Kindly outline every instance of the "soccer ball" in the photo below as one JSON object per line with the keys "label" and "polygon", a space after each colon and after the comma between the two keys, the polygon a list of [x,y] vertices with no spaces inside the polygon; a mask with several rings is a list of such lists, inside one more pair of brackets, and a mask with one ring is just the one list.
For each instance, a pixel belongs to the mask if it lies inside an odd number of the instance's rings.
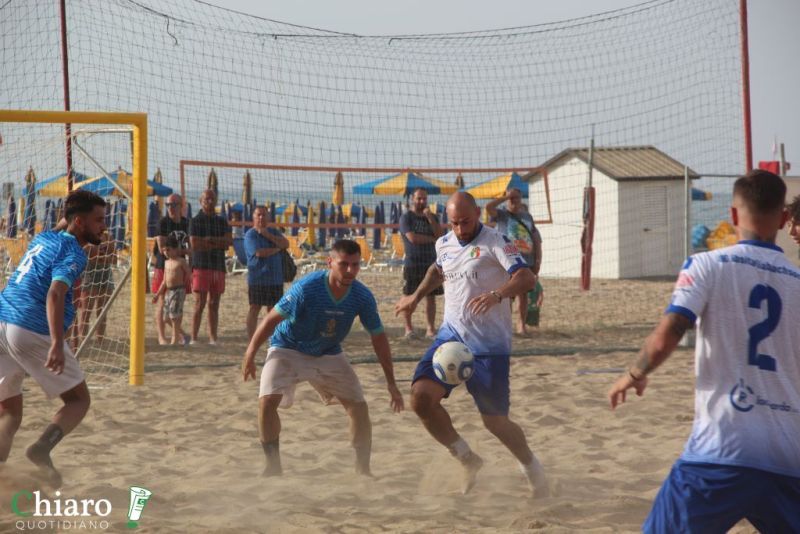
{"label": "soccer ball", "polygon": [[473,355],[466,345],[456,341],[451,341],[440,345],[436,350],[433,356],[433,368],[436,375],[440,380],[450,385],[457,385],[467,380],[472,376],[474,367],[474,359]]}

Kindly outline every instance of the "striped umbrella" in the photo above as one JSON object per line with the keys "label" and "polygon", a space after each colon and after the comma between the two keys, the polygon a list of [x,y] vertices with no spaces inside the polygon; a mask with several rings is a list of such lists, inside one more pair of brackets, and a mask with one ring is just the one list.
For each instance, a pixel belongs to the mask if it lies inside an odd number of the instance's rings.
{"label": "striped umbrella", "polygon": [[357,185],[353,187],[353,194],[361,194],[409,196],[418,188],[422,188],[429,194],[451,194],[457,191],[458,187],[453,184],[449,184],[432,178],[425,177],[411,171],[407,171],[362,184]]}
{"label": "striped umbrella", "polygon": [[511,173],[496,177],[476,185],[466,190],[466,192],[471,194],[475,199],[493,199],[504,195],[507,189],[512,188],[519,189],[524,199],[529,195],[529,191],[528,182],[524,181],[517,173]]}

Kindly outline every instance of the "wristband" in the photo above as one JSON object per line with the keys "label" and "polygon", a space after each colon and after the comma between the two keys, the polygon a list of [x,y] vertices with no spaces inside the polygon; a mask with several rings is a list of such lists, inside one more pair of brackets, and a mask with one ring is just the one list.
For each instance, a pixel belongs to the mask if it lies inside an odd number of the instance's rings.
{"label": "wristband", "polygon": [[490,291],[490,295],[491,294],[498,299],[498,302],[502,302],[503,298],[498,291],[494,290]]}

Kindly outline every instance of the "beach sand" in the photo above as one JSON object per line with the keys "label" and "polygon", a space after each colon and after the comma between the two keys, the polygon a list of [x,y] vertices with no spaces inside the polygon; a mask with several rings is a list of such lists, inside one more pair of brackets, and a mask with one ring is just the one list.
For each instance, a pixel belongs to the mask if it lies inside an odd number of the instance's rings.
{"label": "beach sand", "polygon": [[[544,280],[545,300],[540,331],[531,339],[515,337],[511,372],[512,418],[520,424],[549,475],[554,497],[531,501],[514,458],[484,427],[463,385],[445,402],[457,429],[486,462],[473,491],[465,497],[459,494],[460,466],[428,435],[412,411],[392,414],[380,367],[369,363],[354,366],[365,389],[373,424],[373,479],[353,475],[353,453],[348,443],[347,418],[341,406],[324,406],[310,386],[300,385],[294,407],[281,411],[283,478],[261,478],[264,460],[257,433],[257,382],[242,382],[239,366],[246,342],[244,334],[246,290],[242,276],[231,276],[222,302],[220,347],[208,347],[203,327],[200,346],[174,348],[157,346],[148,304],[147,372],[144,386],[115,385],[92,389],[93,404],[84,422],[55,449],[53,459],[65,477],[60,499],[108,499],[114,506],[108,520],[107,532],[126,532],[129,486],[143,486],[153,492],[135,532],[553,532],[638,532],[662,481],[690,433],[693,410],[693,356],[687,349],[678,350],[652,378],[644,398],[634,398],[613,413],[604,396],[620,369],[628,364],[667,304],[672,284],[668,281],[594,281],[591,292],[579,292],[577,280]],[[10,504],[13,493],[42,489],[53,497],[24,457],[24,448],[39,435],[58,403],[47,399],[29,378],[25,387],[25,417],[8,462],[0,472],[0,531],[8,532],[35,518],[13,515]],[[395,372],[407,402],[414,362],[425,350],[428,342],[404,340],[400,321],[390,312],[402,288],[399,271],[363,274],[359,277],[375,291],[396,358]],[[357,322],[344,347],[353,359],[373,355],[368,337]],[[734,532],[755,531],[744,521]],[[416,327],[423,326],[420,309],[415,315]],[[54,531],[76,531],[55,525]]]}

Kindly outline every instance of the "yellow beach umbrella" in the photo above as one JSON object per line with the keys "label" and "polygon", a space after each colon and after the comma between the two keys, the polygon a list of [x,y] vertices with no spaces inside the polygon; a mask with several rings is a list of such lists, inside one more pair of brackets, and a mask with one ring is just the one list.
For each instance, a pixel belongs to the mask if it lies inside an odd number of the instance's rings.
{"label": "yellow beach umbrella", "polygon": [[471,194],[475,199],[493,199],[502,196],[506,190],[513,187],[521,191],[523,198],[527,197],[529,189],[528,184],[516,173],[513,172],[508,174],[502,175],[481,183],[466,190],[466,192]]}
{"label": "yellow beach umbrella", "polygon": [[334,182],[334,186],[332,198],[332,205],[340,205],[344,203],[344,181],[343,176],[341,172],[337,172]]}

